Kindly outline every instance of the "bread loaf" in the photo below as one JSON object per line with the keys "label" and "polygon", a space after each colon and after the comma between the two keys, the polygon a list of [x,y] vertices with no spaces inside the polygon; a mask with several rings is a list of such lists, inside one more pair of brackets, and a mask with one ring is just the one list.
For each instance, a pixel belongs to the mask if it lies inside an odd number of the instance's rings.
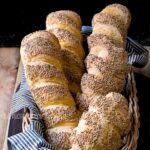
{"label": "bread loaf", "polygon": [[88,41],[89,53],[85,61],[87,72],[82,77],[81,81],[81,85],[82,93],[77,95],[76,100],[80,110],[83,112],[78,125],[73,131],[71,138],[72,150],[119,150],[123,144],[123,137],[127,135],[131,128],[131,124],[129,112],[128,107],[128,103],[126,98],[120,94],[118,94],[122,92],[125,82],[126,75],[130,71],[130,67],[127,63],[128,59],[127,52],[125,51],[125,47],[127,32],[130,22],[130,13],[126,7],[122,5],[118,4],[112,4],[103,9],[100,13],[94,15],[92,22],[93,30],[92,34],[88,37]]}
{"label": "bread loaf", "polygon": [[51,33],[46,31],[38,31],[25,36],[21,43],[21,56],[25,71],[25,73],[31,92],[36,103],[40,109],[46,126],[46,131],[47,139],[51,144],[55,150],[68,150],[70,147],[70,142],[69,137],[72,132],[73,128],[77,126],[78,122],[78,113],[75,106],[75,103],[69,90],[68,86],[68,82],[64,74],[61,62],[61,55],[59,42],[57,38]]}
{"label": "bread loaf", "polygon": [[80,31],[81,26],[82,24],[81,19],[79,15],[73,11],[67,10],[62,10],[54,12],[53,12],[49,14],[48,15],[46,19],[46,30],[52,32],[58,39],[60,43],[61,48],[62,62],[63,69],[66,77],[69,82],[69,88],[72,94],[75,95],[79,92],[81,91],[80,88],[80,84],[81,78],[84,72],[84,66],[83,61],[85,56],[84,51],[82,44],[82,35]]}

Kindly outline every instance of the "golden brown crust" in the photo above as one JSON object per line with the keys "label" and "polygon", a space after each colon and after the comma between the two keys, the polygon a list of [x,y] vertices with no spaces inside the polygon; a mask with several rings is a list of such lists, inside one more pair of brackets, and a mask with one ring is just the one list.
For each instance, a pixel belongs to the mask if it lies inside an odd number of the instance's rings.
{"label": "golden brown crust", "polygon": [[96,25],[93,29],[93,34],[98,33],[102,34],[107,36],[114,41],[116,41],[114,42],[118,44],[116,45],[125,45],[124,37],[122,36],[118,29],[118,28],[115,27],[111,25],[103,23],[100,23]]}
{"label": "golden brown crust", "polygon": [[[126,36],[128,27],[127,22],[128,18],[122,18],[127,16],[125,13],[125,7],[118,5],[114,5],[110,6],[111,8],[106,11],[105,10],[95,15],[92,22],[93,26],[93,30],[92,35],[89,36],[88,41],[88,46],[90,50],[89,54],[85,61],[87,72],[82,76],[81,83],[82,94],[78,94],[76,99],[80,112],[85,111],[80,118],[78,126],[74,129],[71,135],[71,142],[72,146],[71,150],[119,150],[123,144],[122,137],[129,133],[131,127],[129,111],[127,99],[120,94],[119,94],[123,89],[125,81],[125,78],[130,68],[127,62],[127,53],[124,49]],[[117,12],[111,12],[114,10]],[[117,7],[117,9],[113,8]]]}
{"label": "golden brown crust", "polygon": [[[78,127],[74,129],[74,130],[71,136],[71,140],[72,146],[73,144],[72,150],[93,150],[91,149],[98,150],[96,149],[112,150],[112,146],[115,150],[118,150],[122,144],[121,138],[116,129],[110,124],[106,122],[101,122],[101,118],[98,113],[94,112],[89,112],[89,111],[85,113],[84,112],[80,120]],[[79,125],[82,121],[84,124]]]}
{"label": "golden brown crust", "polygon": [[128,103],[126,98],[120,94],[119,93],[111,92],[104,97],[100,96],[93,98],[91,102],[89,108],[90,106],[89,110],[93,110],[101,114],[101,118],[105,118],[117,129],[121,136],[122,135],[126,135],[129,131],[131,127],[130,120],[129,112]]}
{"label": "golden brown crust", "polygon": [[107,61],[111,63],[111,62],[115,62],[126,61],[126,65],[127,63],[127,53],[124,48],[119,48],[115,46],[112,44],[105,44],[101,43],[98,45],[93,47],[89,53],[90,56],[91,54],[97,56],[101,58],[105,61]]}
{"label": "golden brown crust", "polygon": [[74,127],[67,126],[65,127],[58,127],[54,129],[50,129],[46,131],[46,135],[48,135],[47,138],[49,139],[47,139],[51,145],[53,145],[54,150],[67,150],[71,148],[70,140],[69,139]]}
{"label": "golden brown crust", "polygon": [[60,122],[63,127],[63,124],[61,123],[65,122],[63,123],[68,122],[77,122],[78,120],[78,118],[74,116],[77,116],[77,111],[75,107],[62,105],[63,106],[59,105],[52,105],[54,106],[49,106],[44,108],[41,110],[42,114],[42,116],[46,119],[44,120],[47,127],[48,128],[53,128],[51,127],[59,125]]}
{"label": "golden brown crust", "polygon": [[102,12],[110,14],[116,17],[123,23],[125,28],[128,29],[129,26],[131,21],[131,14],[127,7],[123,5],[116,3],[112,4],[111,4],[105,7],[102,11]]}
{"label": "golden brown crust", "polygon": [[[39,37],[32,38],[32,39],[28,41],[29,40],[25,40],[29,42],[25,43],[27,42],[23,42],[22,41],[23,45],[21,45],[21,54],[23,61],[27,62],[31,62],[34,57],[38,55],[47,55],[56,57],[59,60],[61,60],[61,56],[59,51],[60,47],[59,42],[57,46],[47,38],[48,39],[44,38],[43,38],[39,36]],[[25,39],[27,38],[26,36]]]}
{"label": "golden brown crust", "polygon": [[58,38],[62,49],[66,47],[66,48],[68,47],[70,51],[72,51],[81,58],[79,59],[83,59],[85,56],[84,50],[81,43],[79,39],[70,32],[64,29],[55,28],[55,29],[48,30],[55,34],[57,38]]}
{"label": "golden brown crust", "polygon": [[65,48],[61,49],[61,57],[63,58],[62,61],[63,66],[69,65],[73,65],[78,67],[82,70],[84,70],[84,66],[83,62],[74,52],[69,50],[69,48]]}
{"label": "golden brown crust", "polygon": [[39,38],[41,38],[49,41],[50,42],[55,46],[53,47],[57,47],[57,49],[61,49],[60,48],[59,42],[55,35],[47,31],[43,30],[38,30],[40,31],[36,31],[27,35],[23,38],[21,42],[21,46],[25,46],[23,45],[27,44],[34,39]]}
{"label": "golden brown crust", "polygon": [[62,64],[65,75],[69,82],[69,88],[72,93],[75,94],[80,91],[80,87],[79,87],[82,74],[83,74],[84,68],[83,60],[85,56],[84,50],[81,41],[82,43],[82,35],[80,29],[82,24],[80,16],[76,13],[72,11],[64,10],[60,10],[62,11],[56,11],[49,14],[46,19],[46,29],[49,31],[54,33],[59,40],[61,46]]}
{"label": "golden brown crust", "polygon": [[[80,91],[80,86],[81,78],[84,72],[84,68],[83,61],[81,61],[81,59],[74,53],[69,51],[71,50],[67,49],[61,49],[62,57],[63,59],[62,64],[64,73],[66,77],[69,82],[69,88],[72,94],[76,95],[76,93]],[[73,88],[76,87],[78,88]],[[75,83],[75,87],[74,85]]]}
{"label": "golden brown crust", "polygon": [[61,22],[51,25],[52,24],[47,24],[46,29],[48,31],[59,28],[60,29],[64,29],[68,31],[78,38],[81,42],[83,41],[83,37],[81,31],[76,28],[75,27],[63,24]]}
{"label": "golden brown crust", "polygon": [[64,100],[64,104],[67,99],[67,102],[70,101],[71,105],[74,105],[72,96],[71,95],[68,89],[69,88],[64,87],[63,85],[55,84],[49,84],[51,85],[47,85],[33,89],[32,88],[33,95],[37,104],[41,107],[43,107],[47,105],[49,102],[51,105],[57,103],[58,105],[62,103],[62,105]]}
{"label": "golden brown crust", "polygon": [[124,78],[122,79],[114,77],[110,75],[106,76],[107,75],[103,75],[99,76],[100,77],[94,75],[85,73],[82,77],[81,82],[81,88],[82,92],[88,95],[105,95],[110,92],[119,92],[119,93],[121,92],[123,88],[125,83],[125,79]]}
{"label": "golden brown crust", "polygon": [[[32,81],[36,82],[43,79],[44,81],[44,79],[47,80],[55,77],[57,78],[61,78],[61,80],[65,80],[66,83],[67,81],[64,75],[64,73],[60,70],[59,70],[54,66],[50,64],[40,64],[34,65],[34,64],[32,65],[26,65],[25,68],[26,72],[28,72],[27,77],[28,80],[34,80]],[[50,70],[52,71],[49,71]]]}
{"label": "golden brown crust", "polygon": [[123,23],[118,18],[113,15],[109,13],[105,12],[102,11],[94,16],[92,21],[93,25],[93,30],[92,34],[88,37],[88,45],[90,50],[89,54],[86,59],[85,62],[88,74],[84,74],[81,81],[81,88],[83,93],[85,94],[92,95],[96,95],[100,94],[104,95],[112,91],[121,92],[123,89],[125,78],[130,69],[129,65],[127,63],[128,59],[127,52],[125,52],[124,47],[123,49],[125,43],[126,33],[124,32],[128,31],[122,27]]}
{"label": "golden brown crust", "polygon": [[75,150],[77,149],[73,147],[78,144],[79,150],[87,150],[91,149],[90,150],[94,149],[95,150],[95,146],[97,146],[98,141],[98,137],[99,139],[101,133],[100,132],[100,128],[101,128],[99,116],[97,113],[91,112],[84,112],[82,115],[82,116],[77,127],[77,128],[74,129],[72,134],[71,137],[71,142],[73,146],[72,149]]}
{"label": "golden brown crust", "polygon": [[80,29],[82,25],[81,17],[75,12],[71,10],[61,10],[56,12],[67,16],[74,20],[76,22],[78,29]]}
{"label": "golden brown crust", "polygon": [[62,24],[71,26],[78,29],[77,23],[71,18],[66,15],[65,15],[62,13],[60,13],[56,11],[57,12],[53,12],[49,14],[48,15],[46,19],[46,25],[49,26],[47,25],[52,25],[58,23],[56,24],[61,23]]}
{"label": "golden brown crust", "polygon": [[89,107],[88,111],[83,113],[80,119],[78,126],[74,129],[72,134],[71,135],[71,139],[72,149],[70,150],[98,150],[96,149],[113,150],[111,149],[119,150],[123,143],[122,140],[122,136],[126,135],[130,130],[130,117],[128,111],[128,104],[126,99],[121,94],[115,93],[112,92],[105,96],[99,96],[93,97]]}
{"label": "golden brown crust", "polygon": [[79,93],[81,93],[81,90],[80,83],[72,81],[70,81],[69,85],[69,89],[72,94],[73,97],[76,98],[76,94]]}
{"label": "golden brown crust", "polygon": [[[65,148],[69,148],[70,146],[69,137],[72,130],[78,123],[78,115],[73,98],[69,90],[68,83],[63,72],[62,63],[62,57],[58,40],[52,33],[45,31],[39,31],[32,34],[27,35],[22,41],[21,50],[21,54],[25,70],[25,74],[31,91],[36,103],[40,109],[44,120],[48,131],[48,128],[51,132],[47,135],[49,139],[52,139],[51,143],[54,148],[59,148],[57,149],[62,150]],[[64,131],[57,132],[58,126],[63,127],[69,129]]]}
{"label": "golden brown crust", "polygon": [[[87,72],[91,74],[94,74],[98,76],[100,73],[100,77],[102,73],[102,75],[108,75],[106,76],[112,75],[110,76],[115,76],[117,77],[119,75],[123,77],[124,78],[127,74],[129,71],[131,67],[129,66],[131,65],[127,65],[126,60],[126,59],[117,59],[120,57],[121,58],[121,56],[117,55],[115,55],[119,57],[116,58],[114,58],[110,57],[111,60],[110,61],[108,60],[106,61],[104,60],[100,57],[96,56],[92,54],[91,54],[87,56],[86,59],[85,63],[86,63]],[[126,54],[125,53],[125,58],[126,58]],[[121,52],[120,55],[122,54]]]}
{"label": "golden brown crust", "polygon": [[84,72],[84,68],[83,63],[79,58],[78,56],[73,53],[68,50],[70,49],[61,49],[63,61],[62,62],[63,70],[66,77],[69,82],[69,88],[72,94],[76,95],[76,93],[80,91],[80,86],[81,78]]}
{"label": "golden brown crust", "polygon": [[[68,81],[72,82],[73,80],[73,82],[80,83],[81,79],[82,76],[84,72],[82,72],[84,71],[79,68],[74,66],[72,68],[72,65],[68,65],[68,66],[63,67],[63,70]],[[71,68],[73,69],[70,69]]]}
{"label": "golden brown crust", "polygon": [[81,47],[81,43],[80,40],[76,38],[73,34],[68,31],[64,29],[55,28],[55,29],[48,30],[50,31],[54,34],[56,34],[54,35],[58,38],[59,42],[63,42],[61,41],[66,42],[73,45],[74,47],[75,45],[78,46],[80,45]]}
{"label": "golden brown crust", "polygon": [[72,11],[60,10],[62,11],[56,11],[49,14],[48,15],[46,21],[47,26],[48,24],[59,23],[57,22],[61,21],[61,23],[68,25],[68,24],[80,30],[82,24],[80,16],[76,13]]}
{"label": "golden brown crust", "polygon": [[124,19],[127,19],[126,22],[127,27],[129,27],[129,26],[131,22],[131,14],[129,10],[126,6],[116,3],[117,4],[113,4],[110,6],[115,7],[121,10],[126,16]]}
{"label": "golden brown crust", "polygon": [[86,94],[82,93],[78,93],[75,100],[77,105],[77,106],[81,112],[87,111],[89,107],[90,103],[95,96],[90,95],[90,96]]}
{"label": "golden brown crust", "polygon": [[107,36],[100,33],[93,33],[95,34],[91,34],[89,37],[88,35],[88,46],[90,51],[92,47],[93,49],[94,46],[101,45],[102,44],[103,45],[107,45],[105,46],[109,45],[107,46],[111,45],[115,45],[117,47],[121,47],[124,45],[119,45],[119,43]]}
{"label": "golden brown crust", "polygon": [[124,26],[120,20],[116,17],[110,14],[106,13],[100,13],[102,12],[95,14],[92,20],[92,25],[94,28],[97,24],[102,23],[111,25],[117,28],[121,34],[125,39],[126,35],[126,28],[125,30]]}

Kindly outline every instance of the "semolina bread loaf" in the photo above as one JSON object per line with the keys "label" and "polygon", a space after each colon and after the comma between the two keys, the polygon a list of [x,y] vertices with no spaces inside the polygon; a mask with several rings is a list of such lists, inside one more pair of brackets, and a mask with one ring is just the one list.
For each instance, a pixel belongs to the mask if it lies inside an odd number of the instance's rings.
{"label": "semolina bread loaf", "polygon": [[85,54],[82,43],[82,35],[80,31],[80,30],[82,23],[80,16],[75,12],[74,11],[66,10],[59,10],[61,11],[56,11],[49,14],[48,15],[46,19],[46,30],[51,32],[58,38],[61,48],[62,62],[63,70],[67,79],[69,83],[69,88],[71,92],[75,97],[78,92],[81,92],[80,84],[81,78],[84,72],[84,66],[83,62],[85,57]]}
{"label": "semolina bread loaf", "polygon": [[55,150],[68,150],[71,146],[69,138],[73,130],[73,128],[77,126],[79,117],[78,112],[76,108],[74,100],[69,90],[68,83],[63,70],[61,59],[61,54],[59,42],[53,33],[45,31],[38,31],[25,36],[21,43],[21,56],[23,63],[25,71],[26,78],[28,82],[31,92],[36,103],[41,111],[46,127],[46,131],[47,139],[51,144]]}
{"label": "semolina bread loaf", "polygon": [[87,73],[84,73],[81,80],[81,91],[83,92],[77,94],[76,100],[79,110],[83,113],[80,118],[78,126],[74,128],[73,132],[70,137],[72,146],[71,150],[119,150],[123,145],[123,139],[129,132],[131,128],[131,119],[129,113],[128,102],[126,98],[120,94],[124,88],[126,75],[130,72],[130,65],[128,65],[128,56],[125,50],[125,44],[126,40],[127,32],[130,22],[130,14],[129,10],[125,7],[119,4],[112,4],[105,8],[99,13],[93,16],[92,23],[93,29],[92,33],[88,38],[88,43],[89,53],[86,58],[85,62]]}

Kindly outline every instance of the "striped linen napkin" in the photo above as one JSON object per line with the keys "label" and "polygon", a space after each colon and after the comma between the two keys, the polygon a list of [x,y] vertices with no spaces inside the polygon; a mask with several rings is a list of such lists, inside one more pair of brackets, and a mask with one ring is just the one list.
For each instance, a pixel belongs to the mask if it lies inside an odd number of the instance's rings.
{"label": "striped linen napkin", "polygon": [[[44,125],[41,115],[40,117],[40,112],[37,106],[34,101],[25,78],[24,72],[23,71],[22,78],[19,88],[12,98],[11,111],[11,116],[9,129],[8,138],[8,144],[9,150],[52,150],[52,148],[50,144],[45,140],[44,135]],[[29,110],[29,113],[32,114],[29,125],[25,131],[24,132],[22,128],[23,122],[23,116],[25,115],[25,111],[20,112],[22,111],[20,110]]]}

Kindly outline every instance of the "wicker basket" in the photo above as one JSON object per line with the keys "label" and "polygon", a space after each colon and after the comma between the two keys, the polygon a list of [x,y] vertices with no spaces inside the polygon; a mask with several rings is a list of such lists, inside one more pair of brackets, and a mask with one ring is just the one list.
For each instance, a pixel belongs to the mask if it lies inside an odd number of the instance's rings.
{"label": "wicker basket", "polygon": [[[126,79],[126,84],[123,93],[124,96],[128,99],[129,103],[129,111],[131,118],[132,123],[132,127],[131,130],[127,136],[123,138],[124,146],[120,149],[123,150],[135,150],[137,149],[137,145],[139,136],[139,130],[140,124],[139,119],[140,115],[139,112],[138,99],[136,95],[137,93],[136,87],[136,83],[134,77],[134,73],[132,72],[130,73],[129,73]],[[25,114],[23,118],[23,121],[22,128],[24,132],[28,127],[29,126],[32,115],[29,111],[25,109]]]}
{"label": "wicker basket", "polygon": [[[139,135],[139,131],[140,123],[139,118],[140,116],[138,103],[138,99],[136,95],[137,93],[136,87],[136,83],[134,78],[134,74],[132,70],[127,76],[126,81],[126,83],[122,94],[128,99],[129,105],[129,112],[131,117],[132,125],[131,132],[130,130],[129,134],[124,137],[123,142],[124,144],[121,150],[136,150],[137,148],[138,141]],[[130,38],[128,36],[126,46],[126,50],[128,53],[128,63],[134,66],[135,63],[138,66],[142,66],[146,64],[147,63],[148,51],[141,46],[141,45]],[[87,37],[91,34],[92,30],[92,27],[90,26],[82,26],[82,33],[84,40],[83,44],[86,51],[84,52],[88,52],[87,43]],[[30,123],[32,116],[29,111],[25,109],[25,115],[23,119],[23,120],[22,128],[24,132],[28,127]]]}
{"label": "wicker basket", "polygon": [[129,102],[129,112],[131,117],[132,125],[131,131],[129,133],[125,138],[124,136],[124,145],[121,150],[135,150],[137,149],[137,145],[139,136],[139,131],[140,123],[139,118],[140,116],[138,103],[138,99],[136,95],[137,93],[136,87],[136,83],[134,77],[134,73],[132,72],[128,74],[126,82],[125,91],[126,96]]}

